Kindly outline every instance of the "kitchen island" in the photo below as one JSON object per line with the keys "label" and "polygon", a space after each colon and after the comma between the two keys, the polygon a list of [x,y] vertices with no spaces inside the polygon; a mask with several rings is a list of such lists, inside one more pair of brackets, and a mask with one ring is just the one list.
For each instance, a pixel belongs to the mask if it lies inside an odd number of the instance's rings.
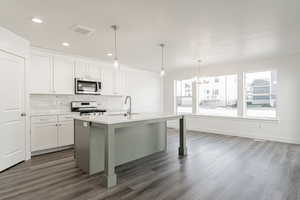
{"label": "kitchen island", "polygon": [[75,117],[74,121],[75,125],[75,154],[77,166],[84,171],[91,175],[103,171],[105,178],[107,188],[111,187],[117,184],[117,177],[115,173],[115,167],[122,164],[150,155],[154,153],[167,150],[167,128],[166,124],[168,120],[179,120],[180,124],[179,145],[179,156],[183,156],[187,154],[185,130],[185,119],[183,115],[169,114],[162,113],[164,114],[138,114],[124,115],[125,114],[112,115],[80,117]]}

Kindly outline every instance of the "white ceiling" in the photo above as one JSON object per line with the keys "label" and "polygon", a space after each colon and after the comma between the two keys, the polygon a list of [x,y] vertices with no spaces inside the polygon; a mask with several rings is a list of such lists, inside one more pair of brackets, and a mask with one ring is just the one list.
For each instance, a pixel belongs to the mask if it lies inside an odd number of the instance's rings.
{"label": "white ceiling", "polygon": [[[30,40],[32,45],[84,56],[94,57],[106,60],[112,60],[105,54],[113,50],[113,33],[109,25],[116,24],[120,26],[119,35],[119,58],[121,63],[156,71],[160,69],[160,52],[159,43],[165,42],[167,46],[167,70],[180,67],[190,67],[196,65],[196,59],[201,58],[205,64],[216,64],[235,61],[294,53],[300,51],[300,0],[165,0],[0,0],[0,25]],[[71,28],[75,23],[93,28],[97,31],[92,36],[82,36],[72,32]],[[30,19],[37,16],[44,20],[44,24],[33,24]],[[70,42],[71,46],[66,48],[60,45],[64,41]]]}

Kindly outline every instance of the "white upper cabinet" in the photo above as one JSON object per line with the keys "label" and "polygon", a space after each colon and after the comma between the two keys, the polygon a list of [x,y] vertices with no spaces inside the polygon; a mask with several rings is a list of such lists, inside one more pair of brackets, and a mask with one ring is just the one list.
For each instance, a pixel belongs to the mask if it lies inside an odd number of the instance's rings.
{"label": "white upper cabinet", "polygon": [[74,94],[74,61],[65,57],[58,56],[54,56],[53,61],[53,74],[54,86],[54,90],[56,94]]}
{"label": "white upper cabinet", "polygon": [[33,53],[31,57],[30,76],[30,93],[33,94],[74,94],[74,61],[67,57],[61,56],[55,56],[48,54],[43,54]]}
{"label": "white upper cabinet", "polygon": [[77,61],[75,67],[75,76],[76,78],[89,79],[100,81],[101,81],[102,75],[102,71],[101,66],[97,65],[96,63],[92,63],[81,61]]}
{"label": "white upper cabinet", "polygon": [[117,70],[115,73],[115,83],[114,94],[117,95],[128,95],[128,71],[122,70]]}
{"label": "white upper cabinet", "polygon": [[117,70],[110,68],[103,68],[102,71],[102,94],[105,95],[120,95],[125,96],[123,95],[128,95],[128,71],[124,70]]}
{"label": "white upper cabinet", "polygon": [[86,78],[87,72],[87,65],[88,67],[87,63],[79,61],[76,61],[75,68],[75,78],[82,78],[82,79]]}
{"label": "white upper cabinet", "polygon": [[91,78],[93,80],[102,81],[102,71],[101,66],[98,65],[94,63],[90,63],[89,65],[88,63],[87,73],[89,78]]}
{"label": "white upper cabinet", "polygon": [[46,94],[54,92],[53,91],[53,84],[52,76],[53,72],[52,63],[52,58],[50,55],[42,54],[32,54],[31,59],[31,64],[29,72],[30,79],[29,77],[30,83],[30,93]]}
{"label": "white upper cabinet", "polygon": [[114,95],[115,83],[115,74],[114,69],[107,68],[103,68],[102,73],[102,95]]}
{"label": "white upper cabinet", "polygon": [[[32,57],[30,69],[30,94],[63,94],[70,95],[74,94],[74,78],[90,79],[102,82],[102,95],[128,95],[129,91],[128,85],[130,74],[131,72],[125,69],[116,70],[111,66],[101,66],[101,63],[94,62],[90,61],[78,60],[76,62],[70,57],[37,52],[33,52],[31,57]],[[130,77],[133,78],[138,78],[136,77]]]}

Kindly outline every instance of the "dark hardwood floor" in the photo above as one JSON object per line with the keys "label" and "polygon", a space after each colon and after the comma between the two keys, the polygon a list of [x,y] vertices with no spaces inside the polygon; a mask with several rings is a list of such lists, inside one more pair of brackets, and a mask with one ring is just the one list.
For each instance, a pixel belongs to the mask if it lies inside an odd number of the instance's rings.
{"label": "dark hardwood floor", "polygon": [[174,130],[168,130],[168,153],[158,153],[134,162],[121,166],[117,168],[118,185],[110,190],[103,187],[103,180],[99,174],[90,177],[76,168],[73,156],[73,151],[69,150],[35,157],[30,161],[22,163],[10,169],[0,173],[0,199],[13,199],[40,200],[51,199],[55,200],[66,199],[86,200],[107,199],[139,199],[143,200],[152,199],[220,200],[300,200],[300,146],[273,142],[259,142],[243,138],[192,132],[188,133],[189,156],[179,159],[177,155],[178,143],[178,133]]}

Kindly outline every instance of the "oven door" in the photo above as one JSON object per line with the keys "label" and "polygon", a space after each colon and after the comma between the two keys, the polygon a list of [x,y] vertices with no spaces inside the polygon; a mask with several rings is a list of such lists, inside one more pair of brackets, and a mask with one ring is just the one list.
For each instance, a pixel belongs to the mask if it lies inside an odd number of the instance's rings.
{"label": "oven door", "polygon": [[95,81],[88,80],[76,79],[75,80],[75,94],[87,94],[100,95],[100,91],[99,82]]}

